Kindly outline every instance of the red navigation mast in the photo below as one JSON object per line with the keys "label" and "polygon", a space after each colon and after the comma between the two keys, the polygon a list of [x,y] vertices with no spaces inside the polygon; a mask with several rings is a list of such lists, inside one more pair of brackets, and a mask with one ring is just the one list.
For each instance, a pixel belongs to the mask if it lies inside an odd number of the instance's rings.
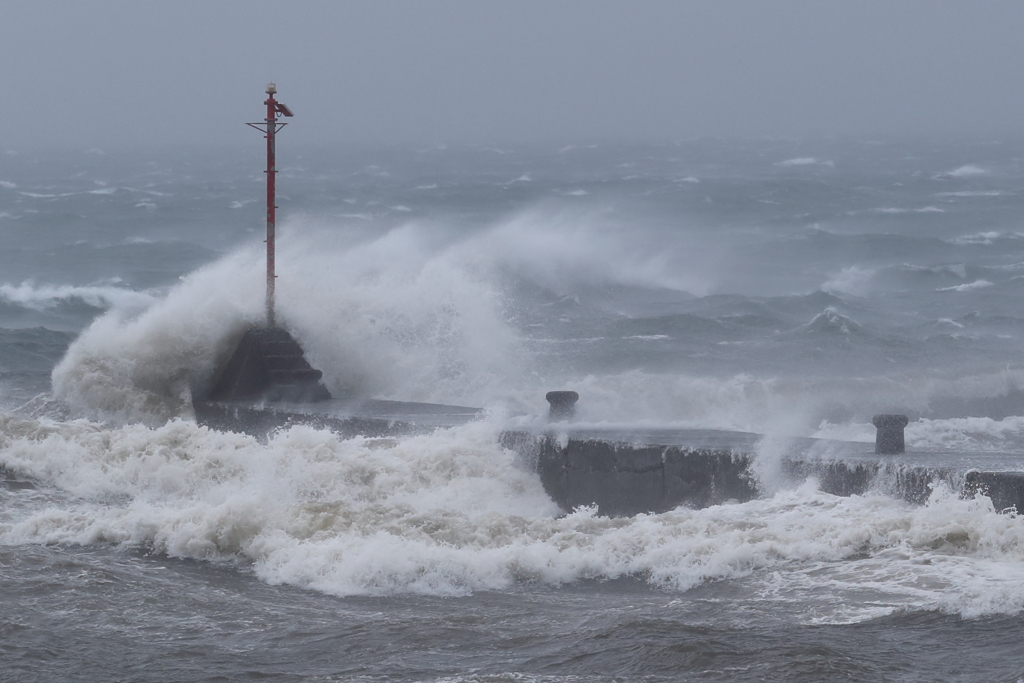
{"label": "red navigation mast", "polygon": [[264,133],[267,141],[267,167],[265,172],[267,176],[267,236],[266,240],[267,250],[267,282],[266,297],[267,327],[275,327],[274,303],[275,281],[275,224],[276,220],[275,187],[276,166],[275,157],[275,142],[276,132],[285,126],[286,122],[280,122],[277,117],[279,113],[286,117],[294,116],[287,106],[275,99],[276,87],[274,83],[268,83],[266,91],[268,97],[264,103],[267,107],[267,114],[264,122],[246,124]]}
{"label": "red navigation mast", "polygon": [[[207,419],[219,420],[228,415],[214,405],[223,401],[238,401],[306,403],[331,399],[331,394],[321,382],[322,372],[310,366],[299,344],[286,329],[276,327],[274,304],[275,278],[275,177],[275,139],[277,131],[287,124],[278,120],[278,114],[288,117],[294,116],[288,107],[275,99],[276,88],[274,83],[268,83],[266,91],[268,97],[264,103],[267,107],[266,119],[262,122],[246,124],[264,133],[267,141],[267,258],[266,327],[246,329],[227,363],[220,369],[204,399],[193,403],[199,416],[204,411]],[[262,420],[256,409],[241,421]]]}

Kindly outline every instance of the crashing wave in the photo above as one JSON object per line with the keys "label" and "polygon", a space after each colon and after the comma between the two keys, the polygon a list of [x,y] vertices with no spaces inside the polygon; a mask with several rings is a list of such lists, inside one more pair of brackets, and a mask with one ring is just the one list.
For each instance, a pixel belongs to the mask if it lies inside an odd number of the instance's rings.
{"label": "crashing wave", "polygon": [[863,332],[863,326],[851,318],[843,315],[830,305],[821,313],[817,315],[807,324],[799,328],[802,332],[810,334],[815,333],[839,334],[848,335]]}

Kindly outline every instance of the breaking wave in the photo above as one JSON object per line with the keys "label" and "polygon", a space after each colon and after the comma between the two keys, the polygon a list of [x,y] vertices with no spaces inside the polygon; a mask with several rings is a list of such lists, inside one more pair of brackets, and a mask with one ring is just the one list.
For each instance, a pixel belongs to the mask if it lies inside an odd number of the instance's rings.
{"label": "breaking wave", "polygon": [[91,307],[104,310],[114,308],[126,310],[147,308],[157,300],[154,294],[147,292],[141,292],[115,285],[69,286],[38,285],[31,281],[25,281],[18,285],[4,284],[0,285],[0,299],[32,310],[45,311],[70,302],[79,302]]}
{"label": "breaking wave", "polygon": [[[178,420],[153,430],[137,424],[113,429],[87,422],[55,423],[7,416],[0,431],[0,466],[9,474],[53,490],[45,499],[34,495],[32,488],[14,490],[0,520],[0,543],[112,544],[180,557],[246,564],[266,583],[289,584],[336,595],[458,595],[536,581],[552,584],[635,576],[667,591],[683,591],[707,582],[737,578],[768,595],[774,589],[835,594],[836,610],[830,619],[854,621],[910,608],[948,611],[968,616],[1024,611],[1024,530],[1014,516],[996,514],[987,498],[965,500],[939,489],[922,508],[879,495],[837,497],[819,492],[814,481],[749,503],[622,518],[605,518],[584,507],[562,517],[527,464],[498,445],[496,422],[480,422],[423,436],[394,439],[347,439],[301,426],[278,432],[265,444],[237,434],[215,432]],[[853,605],[843,597],[870,590],[876,598]]]}

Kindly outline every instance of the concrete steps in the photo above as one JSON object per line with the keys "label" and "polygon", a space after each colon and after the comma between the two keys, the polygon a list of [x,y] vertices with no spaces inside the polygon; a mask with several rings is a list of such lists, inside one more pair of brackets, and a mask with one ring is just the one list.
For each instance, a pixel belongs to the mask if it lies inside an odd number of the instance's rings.
{"label": "concrete steps", "polygon": [[210,390],[203,399],[211,401],[228,401],[305,403],[328,400],[332,396],[321,382],[322,372],[311,367],[305,358],[302,348],[289,332],[281,328],[257,328],[246,331],[228,362],[214,381]]}

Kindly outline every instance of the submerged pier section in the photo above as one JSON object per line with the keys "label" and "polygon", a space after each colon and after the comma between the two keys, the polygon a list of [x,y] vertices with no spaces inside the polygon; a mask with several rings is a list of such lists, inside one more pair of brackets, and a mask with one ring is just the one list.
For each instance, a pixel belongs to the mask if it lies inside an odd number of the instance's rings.
{"label": "submerged pier section", "polygon": [[[514,451],[537,472],[546,491],[566,513],[581,506],[596,507],[601,515],[618,516],[665,512],[680,506],[695,508],[750,500],[765,493],[755,472],[764,438],[758,434],[709,430],[627,430],[581,429],[566,422],[536,431],[519,430],[502,432],[501,445]],[[927,451],[891,455],[875,453],[875,444],[795,438],[772,444],[769,472],[782,485],[816,477],[822,490],[835,495],[860,495],[875,490],[916,503],[925,503],[936,486],[944,485],[964,496],[985,493],[998,511],[1024,511],[1024,457],[1015,454]],[[248,433],[264,440],[277,430],[300,424],[333,431],[343,438],[404,436],[454,426],[480,418],[479,408],[393,401],[335,399],[318,402],[253,403],[240,400],[198,401],[194,404],[197,420],[211,428]]]}
{"label": "submerged pier section", "polygon": [[[501,443],[533,463],[548,494],[567,512],[580,506],[596,506],[600,515],[619,516],[665,512],[681,505],[696,508],[731,502],[745,502],[762,494],[753,470],[759,435],[705,430],[667,430],[661,433],[620,431],[535,434],[523,432],[504,432]],[[984,453],[924,452],[892,458],[874,454],[873,444],[791,439],[778,461],[776,475],[795,483],[814,475],[823,491],[836,495],[861,495],[875,489],[915,503],[924,503],[937,485],[944,484],[965,497],[980,492],[990,497],[997,511],[1024,511],[1024,474],[1021,457],[1010,454]]]}

